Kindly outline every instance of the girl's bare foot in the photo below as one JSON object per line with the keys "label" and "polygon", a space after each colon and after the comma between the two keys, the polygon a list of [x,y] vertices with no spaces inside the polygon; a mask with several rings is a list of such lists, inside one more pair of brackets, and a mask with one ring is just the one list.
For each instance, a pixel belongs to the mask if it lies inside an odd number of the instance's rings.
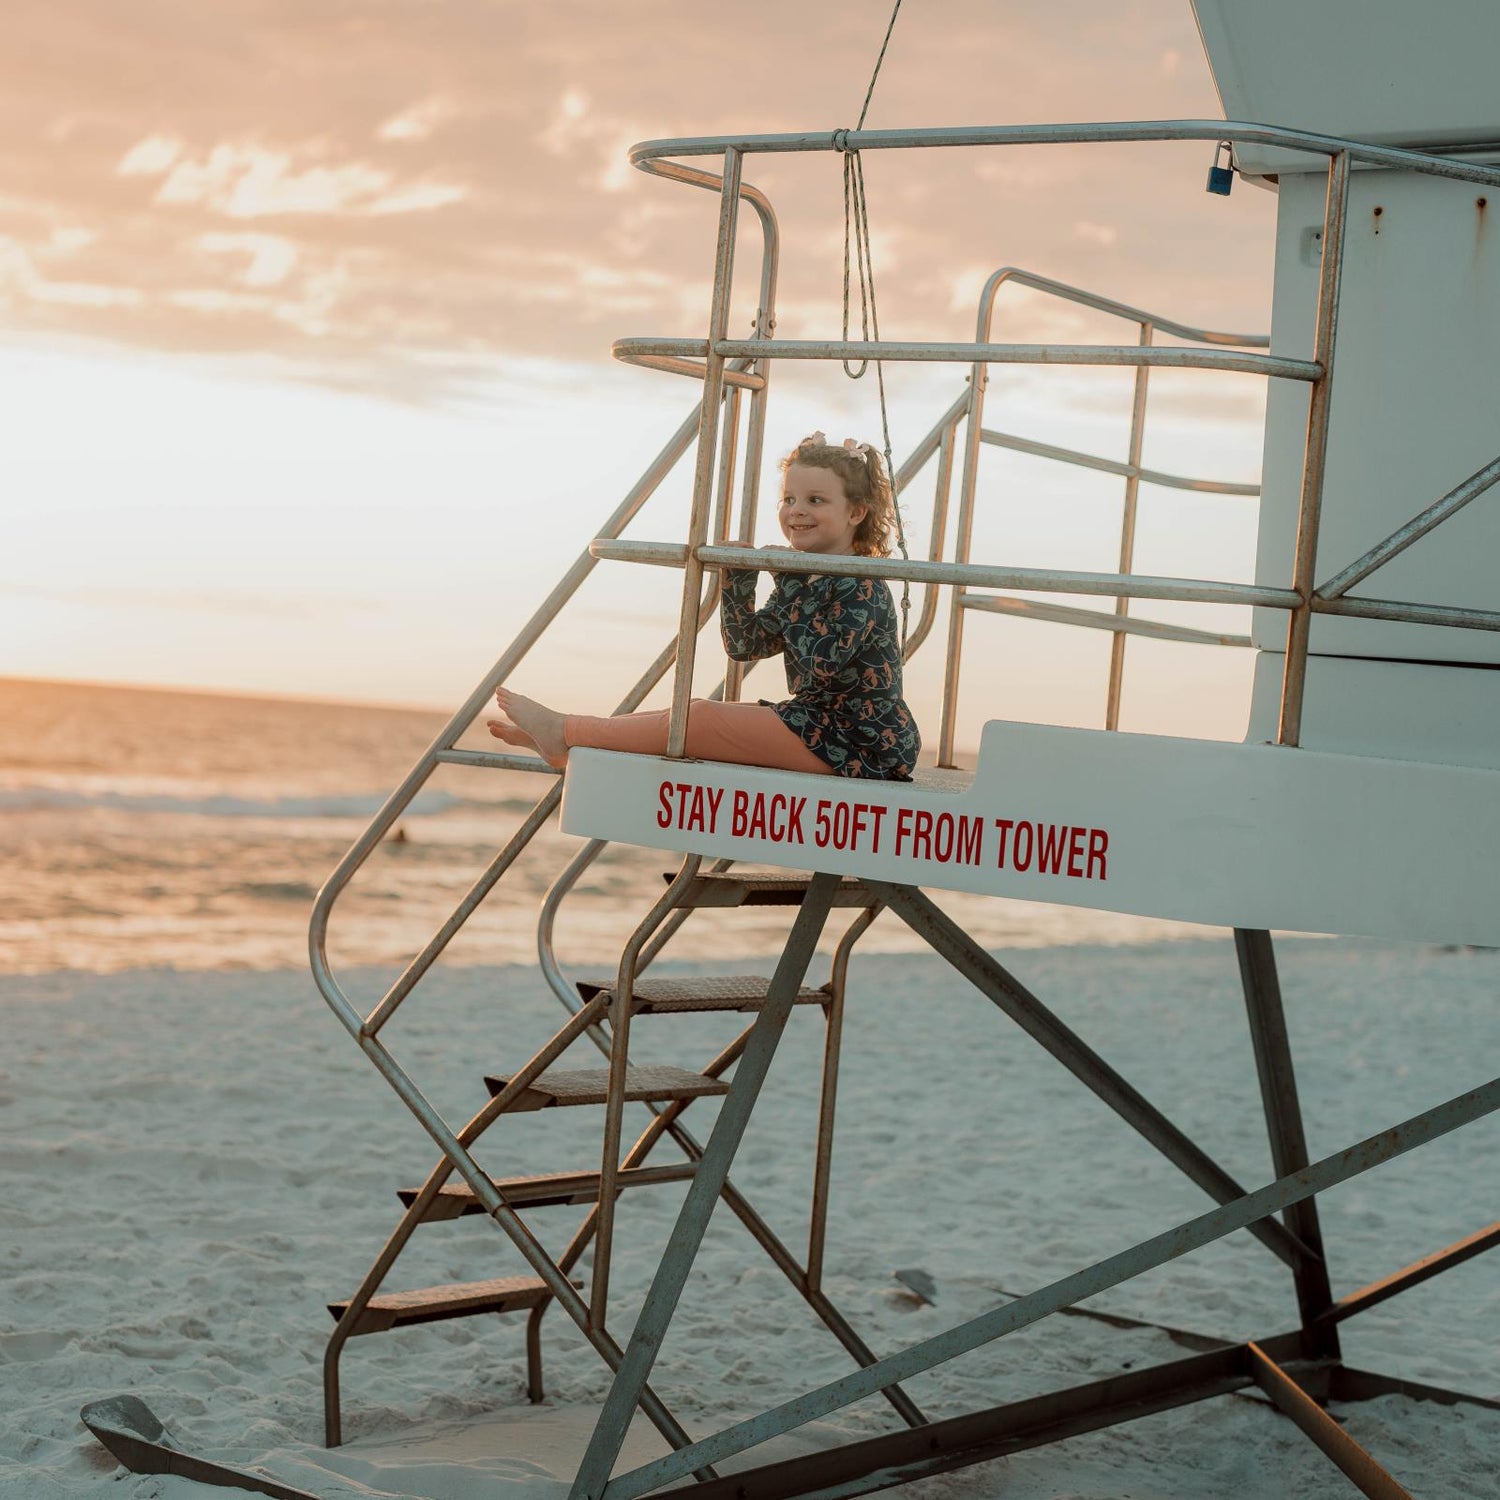
{"label": "girl's bare foot", "polygon": [[487,720],[491,733],[509,743],[530,745],[552,766],[560,768],[566,764],[568,749],[564,735],[564,716],[540,703],[503,687],[497,691],[496,700],[507,721]]}
{"label": "girl's bare foot", "polygon": [[508,743],[539,753],[536,743],[516,725],[507,720],[491,718],[485,721],[490,734]]}

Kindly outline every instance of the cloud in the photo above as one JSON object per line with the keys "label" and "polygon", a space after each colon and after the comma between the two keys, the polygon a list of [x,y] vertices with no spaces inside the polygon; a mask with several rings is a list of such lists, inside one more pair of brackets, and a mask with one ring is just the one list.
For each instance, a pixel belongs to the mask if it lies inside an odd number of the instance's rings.
{"label": "cloud", "polygon": [[[44,243],[42,256],[36,255],[17,239],[0,234],[0,305],[12,310],[30,304],[51,310],[128,308],[139,306],[144,299],[138,289],[102,282],[51,280],[38,269],[37,258],[47,258],[44,251],[64,249],[50,240]],[[83,244],[75,236],[70,240],[75,249]]]}
{"label": "cloud", "polygon": [[1079,220],[1074,223],[1073,232],[1076,237],[1087,242],[1104,247],[1113,247],[1119,240],[1118,230],[1112,225],[1098,223],[1088,220]]}
{"label": "cloud", "polygon": [[118,175],[125,177],[141,175],[156,176],[168,172],[182,154],[183,146],[181,142],[170,137],[154,135],[143,139],[135,144],[120,161],[116,169]]}
{"label": "cloud", "polygon": [[[427,181],[398,184],[391,172],[357,160],[295,167],[293,152],[272,150],[250,143],[221,142],[195,158],[178,142],[156,137],[141,142],[128,153],[117,170],[121,176],[162,176],[153,202],[160,205],[200,205],[229,218],[352,213],[383,214],[425,212],[464,200],[468,190],[461,185]],[[303,157],[319,154],[316,142],[301,148]]]}
{"label": "cloud", "polygon": [[376,132],[377,139],[384,141],[424,141],[431,137],[441,124],[456,112],[454,106],[447,100],[436,98],[413,104],[382,123]]}
{"label": "cloud", "polygon": [[[622,333],[700,333],[708,303],[716,212],[714,195],[632,172],[625,151],[639,138],[852,125],[883,33],[883,20],[853,1],[762,0],[752,9],[704,6],[697,0],[570,0],[570,4],[392,5],[360,0],[313,6],[246,0],[200,7],[150,0],[123,8],[103,0],[12,0],[0,75],[0,290],[14,334],[77,333],[156,350],[209,351],[301,363],[319,379],[442,396],[453,361],[538,356],[599,362]],[[1207,324],[1263,323],[1273,199],[1240,194],[1202,229],[1201,149],[1044,147],[982,152],[873,153],[866,161],[883,330],[889,337],[966,337],[973,315],[955,288],[982,268],[1011,262]],[[1218,108],[1188,13],[1109,0],[1012,0],[1001,25],[990,0],[945,0],[940,20],[906,11],[897,25],[871,106],[871,125],[1212,115]],[[772,194],[781,225],[781,332],[788,337],[837,331],[843,191],[835,157],[754,156],[745,175]],[[745,214],[734,326],[753,315],[758,253],[753,215]]]}
{"label": "cloud", "polygon": [[245,286],[272,286],[283,282],[297,262],[298,250],[294,242],[284,237],[265,234],[212,232],[200,236],[197,243],[210,254],[225,253],[240,253],[249,257],[242,276]]}

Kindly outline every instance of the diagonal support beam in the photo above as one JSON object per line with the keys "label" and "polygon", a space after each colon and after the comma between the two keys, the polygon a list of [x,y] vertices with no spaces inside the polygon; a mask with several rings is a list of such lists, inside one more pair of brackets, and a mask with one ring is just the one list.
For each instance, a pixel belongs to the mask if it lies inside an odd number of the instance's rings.
{"label": "diagonal support beam", "polygon": [[1248,1345],[1252,1372],[1257,1383],[1277,1407],[1297,1425],[1370,1500],[1414,1500],[1409,1492],[1402,1486],[1302,1388],[1255,1344]]}
{"label": "diagonal support beam", "polygon": [[[712,1215],[840,884],[838,875],[818,874],[813,877],[771,983],[762,1010],[752,1026],[729,1092],[725,1097],[654,1280],[643,1305],[570,1494],[570,1500],[599,1500],[615,1463]],[[706,1467],[694,1461],[673,1473],[688,1474]],[[878,1381],[875,1391],[893,1382]]]}
{"label": "diagonal support beam", "polygon": [[[1243,1197],[1247,1190],[1121,1076],[925,895],[912,887],[867,882],[905,923],[998,1007],[1204,1191],[1222,1205]],[[1273,1218],[1247,1226],[1250,1232],[1292,1268],[1318,1257],[1296,1234]]]}
{"label": "diagonal support beam", "polygon": [[1500,1244],[1500,1222],[1497,1222],[1350,1294],[1333,1305],[1324,1315],[1331,1322],[1341,1321],[1402,1292]]}
{"label": "diagonal support beam", "polygon": [[[611,1481],[601,1500],[632,1500],[662,1485],[862,1399],[889,1385],[926,1371],[1210,1243],[1253,1222],[1500,1109],[1500,1077],[1238,1199],[1163,1232],[1010,1303],[890,1355],[871,1366],[824,1385]],[[600,1500],[600,1490],[580,1492],[576,1486],[572,1500]]]}
{"label": "diagonal support beam", "polygon": [[[1275,1176],[1285,1176],[1307,1166],[1308,1154],[1272,939],[1267,931],[1235,929],[1234,939]],[[1339,1358],[1340,1350],[1336,1327],[1322,1320],[1334,1304],[1315,1199],[1310,1198],[1285,1210],[1284,1223],[1311,1253],[1298,1256],[1291,1267],[1306,1344],[1303,1352],[1310,1358]]]}
{"label": "diagonal support beam", "polygon": [[1497,457],[1377,544],[1317,589],[1318,596],[1325,599],[1339,598],[1465,506],[1500,480],[1500,457]]}
{"label": "diagonal support beam", "polygon": [[[1207,1352],[932,1423],[918,1431],[886,1433],[661,1493],[689,1500],[835,1500],[843,1500],[969,1466],[1240,1390],[1256,1383],[1248,1365],[1248,1345],[1227,1345]],[[1278,1355],[1296,1354],[1296,1335],[1267,1342]]]}

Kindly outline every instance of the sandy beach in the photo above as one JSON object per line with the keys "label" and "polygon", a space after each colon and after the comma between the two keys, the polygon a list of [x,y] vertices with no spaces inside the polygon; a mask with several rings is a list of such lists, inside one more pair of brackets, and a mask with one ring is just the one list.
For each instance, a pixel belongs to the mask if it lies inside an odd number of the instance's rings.
{"label": "sandy beach", "polygon": [[[0,1495],[9,1500],[185,1499],[212,1492],[187,1481],[125,1475],[78,1423],[85,1401],[129,1390],[145,1399],[187,1448],[332,1497],[395,1494],[437,1500],[560,1500],[607,1385],[602,1364],[556,1311],[544,1325],[548,1404],[527,1407],[521,1318],[448,1323],[353,1341],[344,1357],[346,1447],[323,1450],[320,1371],[330,1300],[352,1291],[397,1218],[396,1189],[421,1180],[436,1152],[297,971],[187,972],[150,968],[100,976],[64,971],[0,980],[6,1047],[0,1193],[9,1292],[0,1341]],[[1205,1209],[1207,1199],[934,957],[884,954],[853,966],[826,1277],[829,1294],[879,1353],[916,1341]],[[1488,1079],[1500,1039],[1500,954],[1289,938],[1278,946],[1312,1156],[1317,1157]],[[1115,948],[1040,948],[1008,956],[1019,977],[1250,1187],[1271,1177],[1232,949],[1227,938]],[[917,1496],[1279,1500],[1353,1492],[1293,1426],[1255,1398],[1228,1397],[920,1483]],[[691,1432],[705,1434],[850,1368],[847,1358],[730,1216],[717,1214],[652,1382]],[[1337,1296],[1495,1220],[1494,1118],[1396,1160],[1319,1200]],[[461,1119],[482,1100],[480,1073],[523,1059],[562,1015],[533,970],[518,965],[443,972],[404,1010],[389,1039],[440,1108]],[[1483,1256],[1344,1325],[1349,1364],[1500,1397],[1500,1274]],[[1059,1315],[909,1384],[925,1411],[939,1417],[1181,1355],[1167,1334]],[[1243,1232],[1093,1300],[1089,1308],[1224,1337],[1265,1336],[1293,1323],[1291,1282],[1279,1263]],[[1422,1500],[1500,1496],[1500,1411],[1387,1397],[1337,1411],[1349,1430]],[[800,1011],[789,1028],[734,1178],[794,1247],[804,1234],[822,1025]],[[482,1218],[426,1227],[390,1283],[408,1287],[521,1272],[519,1256]],[[502,1121],[480,1154],[494,1173],[589,1165],[597,1150],[597,1111],[576,1110]],[[666,1185],[622,1200],[611,1323],[628,1330],[684,1190]],[[726,1016],[639,1021],[633,1057],[701,1065],[733,1032]],[[894,1424],[881,1401],[850,1408],[783,1440],[774,1457]],[[548,1209],[531,1220],[549,1245],[567,1236],[581,1210]],[[890,1274],[914,1266],[934,1279],[934,1306],[916,1302]],[[347,976],[356,996],[375,996],[388,974],[366,970]],[[647,1428],[629,1450],[643,1458],[661,1447]],[[705,1100],[687,1118],[705,1135],[714,1104]]]}

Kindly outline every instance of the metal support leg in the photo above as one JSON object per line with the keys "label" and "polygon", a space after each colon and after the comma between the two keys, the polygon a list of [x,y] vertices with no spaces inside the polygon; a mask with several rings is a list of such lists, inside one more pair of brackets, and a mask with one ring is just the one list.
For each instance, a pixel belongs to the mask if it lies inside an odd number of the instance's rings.
{"label": "metal support leg", "polygon": [[570,1500],[600,1500],[680,1296],[787,1022],[838,885],[839,876],[818,873],[811,882],[767,994],[682,1207],[666,1251],[644,1303],[594,1433],[570,1492]]}
{"label": "metal support leg", "polygon": [[[1235,943],[1275,1174],[1278,1178],[1299,1171],[1309,1163],[1272,941],[1268,931],[1235,929]],[[1328,1317],[1333,1301],[1315,1199],[1309,1198],[1286,1209],[1283,1222],[1309,1253],[1296,1255],[1292,1270],[1308,1358],[1339,1358],[1340,1349],[1336,1326]]]}
{"label": "metal support leg", "polygon": [[[785,1500],[796,1495],[811,1500],[843,1500],[977,1464],[1246,1388],[1253,1384],[1247,1345],[1229,1345],[1145,1370],[1134,1370],[1036,1397],[937,1421],[917,1432],[887,1433],[728,1474],[721,1479],[658,1492],[658,1500]],[[1272,1340],[1266,1347],[1274,1354],[1295,1354],[1296,1338]],[[1003,1493],[1003,1483],[997,1479],[995,1493]]]}
{"label": "metal support leg", "polygon": [[1348,1295],[1332,1306],[1326,1316],[1330,1321],[1339,1322],[1402,1292],[1500,1244],[1500,1221],[1387,1276]]}
{"label": "metal support leg", "polygon": [[825,1007],[826,1037],[808,1245],[806,1277],[808,1288],[813,1292],[821,1291],[832,1168],[832,1152],[848,964],[855,944],[874,922],[881,908],[877,905],[866,909],[847,930],[834,956],[828,1001]]}
{"label": "metal support leg", "polygon": [[1305,1391],[1253,1342],[1249,1347],[1252,1371],[1257,1382],[1278,1408],[1294,1422],[1370,1500],[1412,1500],[1412,1496]]}
{"label": "metal support leg", "polygon": [[757,1444],[862,1399],[891,1383],[926,1371],[1210,1243],[1316,1193],[1327,1190],[1380,1164],[1500,1109],[1499,1077],[1238,1199],[1163,1232],[1000,1307],[880,1359],[873,1365],[824,1385],[610,1481],[607,1500],[634,1500],[709,1463],[717,1463]]}
{"label": "metal support leg", "polygon": [[[1228,1203],[1244,1195],[1245,1189],[1063,1023],[928,898],[914,888],[871,881],[871,888],[927,943],[1194,1182],[1219,1203]],[[1307,1252],[1281,1222],[1269,1220],[1249,1225],[1249,1231],[1291,1267]]]}

